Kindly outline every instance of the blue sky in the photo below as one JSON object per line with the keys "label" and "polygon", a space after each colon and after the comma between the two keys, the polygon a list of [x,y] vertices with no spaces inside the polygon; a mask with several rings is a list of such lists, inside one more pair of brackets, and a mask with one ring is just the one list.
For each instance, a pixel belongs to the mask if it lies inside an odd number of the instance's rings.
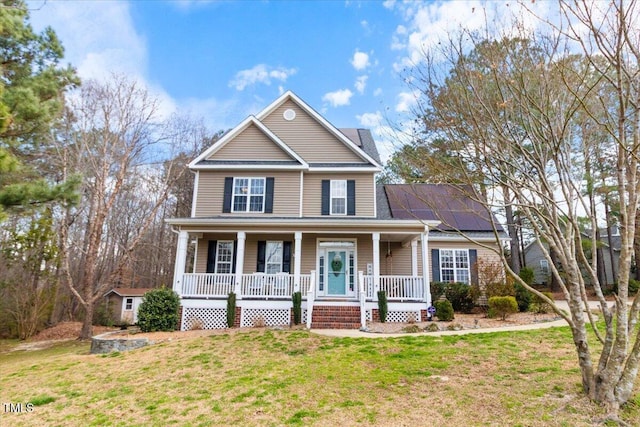
{"label": "blue sky", "polygon": [[[447,31],[463,25],[468,28],[478,28],[487,20],[500,23],[507,7],[505,2],[455,1],[402,2],[390,1],[161,1],[77,1],[28,1],[33,26],[37,31],[49,25],[56,31],[66,49],[66,60],[75,66],[83,79],[104,79],[111,73],[124,73],[143,83],[162,101],[162,114],[181,113],[203,118],[212,131],[231,128],[250,114],[255,114],[286,90],[291,90],[338,127],[363,127],[372,129],[383,155],[394,148],[388,123],[399,124],[416,97],[402,81],[402,68],[421,60],[420,51],[437,42]],[[540,10],[546,9],[548,2],[538,2]]]}

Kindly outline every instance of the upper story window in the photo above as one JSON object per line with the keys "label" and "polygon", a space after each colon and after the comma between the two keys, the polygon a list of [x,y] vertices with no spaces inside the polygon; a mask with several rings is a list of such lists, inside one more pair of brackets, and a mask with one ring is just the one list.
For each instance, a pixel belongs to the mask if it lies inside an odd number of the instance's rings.
{"label": "upper story window", "polygon": [[456,250],[440,249],[440,276],[442,282],[453,282],[470,283],[470,266],[468,249]]}
{"label": "upper story window", "polygon": [[356,207],[355,180],[322,180],[321,185],[321,215],[355,215]]}
{"label": "upper story window", "polygon": [[347,195],[347,180],[330,180],[330,195],[331,211],[331,215],[346,215]]}
{"label": "upper story window", "polygon": [[233,193],[232,212],[264,212],[265,188],[265,178],[234,178],[233,187]]}
{"label": "upper story window", "polygon": [[274,195],[274,177],[224,177],[223,213],[273,213]]}

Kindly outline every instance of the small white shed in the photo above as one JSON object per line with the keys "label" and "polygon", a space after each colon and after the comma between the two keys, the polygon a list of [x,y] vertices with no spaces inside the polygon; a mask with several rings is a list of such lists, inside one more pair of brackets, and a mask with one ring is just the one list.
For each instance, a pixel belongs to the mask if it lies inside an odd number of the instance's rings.
{"label": "small white shed", "polygon": [[149,288],[114,288],[105,294],[105,298],[107,299],[107,305],[110,309],[116,323],[136,324],[138,320],[138,310],[145,294],[152,289]]}

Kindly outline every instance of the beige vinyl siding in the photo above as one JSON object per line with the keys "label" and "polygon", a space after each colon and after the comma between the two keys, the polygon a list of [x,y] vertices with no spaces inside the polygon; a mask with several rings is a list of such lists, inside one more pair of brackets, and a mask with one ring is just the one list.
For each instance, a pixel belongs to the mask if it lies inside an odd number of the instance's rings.
{"label": "beige vinyl siding", "polygon": [[243,160],[247,161],[258,160],[292,160],[292,158],[279,146],[266,136],[262,131],[252,124],[223,147],[208,158],[208,160]]}
{"label": "beige vinyl siding", "polygon": [[274,197],[272,214],[240,213],[229,213],[224,215],[239,216],[253,216],[257,215],[272,216],[299,216],[300,184],[300,172],[294,171],[200,171],[196,201],[195,217],[203,217],[221,215],[223,209],[224,183],[225,177],[274,177]]}
{"label": "beige vinyl siding", "polygon": [[[352,162],[367,163],[314,119],[293,102],[290,99],[262,120],[265,125],[307,162]],[[295,110],[296,116],[294,120],[288,121],[283,118],[283,112],[288,109]]]}
{"label": "beige vinyl siding", "polygon": [[320,174],[306,173],[304,177],[303,216],[308,217],[314,217],[321,216],[322,212],[322,180],[326,179],[331,180],[355,180],[356,190],[356,216],[361,217],[375,217],[375,206],[373,186],[373,173]]}
{"label": "beige vinyl siding", "polygon": [[[380,275],[412,275],[412,249],[410,244],[406,247],[402,246],[401,242],[389,242],[391,243],[380,241]],[[421,264],[421,256],[420,247],[419,244],[417,249],[418,265],[418,274],[420,275],[422,271]],[[391,255],[387,256],[388,251],[392,252]]]}

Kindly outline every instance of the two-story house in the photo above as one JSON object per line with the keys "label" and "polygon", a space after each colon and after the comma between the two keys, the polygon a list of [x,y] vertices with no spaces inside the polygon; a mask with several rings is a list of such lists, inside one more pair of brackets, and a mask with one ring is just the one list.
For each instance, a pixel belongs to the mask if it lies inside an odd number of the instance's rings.
{"label": "two-story house", "polygon": [[[236,323],[240,326],[251,326],[259,322],[267,325],[289,325],[292,317],[292,292],[301,291],[303,320],[311,328],[358,328],[377,316],[377,291],[385,290],[388,300],[388,321],[424,320],[431,301],[430,280],[474,282],[474,266],[478,257],[496,257],[491,251],[467,240],[443,225],[443,217],[458,230],[473,233],[475,240],[487,245],[498,245],[489,220],[480,208],[454,188],[444,185],[376,185],[376,175],[381,169],[378,153],[370,132],[364,129],[337,129],[292,92],[286,92],[258,114],[247,118],[189,164],[195,178],[191,218],[171,218],[170,223],[179,234],[173,288],[181,297],[181,329],[226,327],[226,298],[233,291],[237,297]],[[196,245],[193,271],[185,272],[188,245]]]}

